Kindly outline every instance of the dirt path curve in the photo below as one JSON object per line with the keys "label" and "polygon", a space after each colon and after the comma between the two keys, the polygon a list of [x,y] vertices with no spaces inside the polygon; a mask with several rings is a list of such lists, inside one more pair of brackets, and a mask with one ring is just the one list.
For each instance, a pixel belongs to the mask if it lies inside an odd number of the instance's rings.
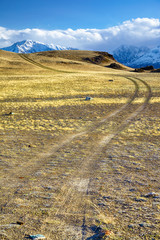
{"label": "dirt path curve", "polygon": [[66,71],[54,69],[55,68],[48,67],[42,64],[37,62],[30,58],[25,54],[19,54],[20,57],[24,60],[34,65],[36,65],[36,66],[46,70],[48,70],[59,73],[74,73],[72,72]]}
{"label": "dirt path curve", "polygon": [[[128,102],[118,109],[112,112],[97,123],[93,125],[85,131],[80,131],[77,133],[68,137],[56,145],[49,153],[43,154],[38,160],[34,161],[34,166],[31,162],[24,168],[14,172],[12,176],[15,179],[22,174],[31,177],[25,179],[21,185],[16,189],[12,189],[10,185],[10,191],[7,197],[6,195],[7,202],[3,205],[2,212],[7,208],[12,209],[17,199],[23,199],[25,198],[33,204],[27,207],[24,218],[26,221],[26,226],[22,227],[21,231],[16,229],[11,229],[11,239],[22,239],[24,232],[31,230],[33,232],[37,231],[44,234],[49,239],[88,239],[91,235],[89,227],[93,221],[95,214],[101,214],[99,208],[92,203],[91,198],[90,184],[93,176],[97,161],[106,145],[130,123],[141,112],[142,112],[148,103],[151,96],[151,90],[148,84],[139,78],[128,77],[126,78],[135,85],[135,90]],[[107,135],[102,134],[99,130],[102,126],[107,127],[107,123],[111,118],[113,122],[123,112],[123,116],[122,120],[114,131],[110,131]],[[145,86],[147,93],[143,103],[135,110],[132,103],[134,102],[141,90],[140,83]],[[36,209],[44,209],[44,205],[46,206],[44,212],[49,208],[47,215],[43,214],[38,217],[39,221],[34,217],[34,212],[39,211]],[[53,171],[56,167],[60,173],[61,169],[67,173],[53,178]],[[69,159],[67,164],[63,159],[65,155]],[[35,191],[30,192],[31,186],[35,185]],[[15,215],[18,219],[20,212],[17,211]],[[46,173],[43,175],[40,173],[42,172]]]}
{"label": "dirt path curve", "polygon": [[[52,155],[58,151],[58,150],[71,142],[77,138],[84,135],[88,134],[88,133],[93,131],[97,128],[101,126],[103,124],[110,118],[117,115],[131,104],[137,96],[138,95],[139,87],[137,83],[134,79],[128,78],[126,78],[134,84],[135,88],[134,94],[131,97],[123,106],[116,110],[112,112],[103,118],[97,123],[92,124],[92,125],[85,130],[86,131],[80,129],[78,132],[78,133],[67,136],[64,136],[63,140],[62,140],[56,145],[52,146],[52,149],[46,153],[40,153],[39,155],[39,159],[40,157],[41,161],[38,160],[38,161],[34,163],[34,167],[32,163],[27,165],[27,173],[29,173],[29,169],[31,166],[31,172],[37,171],[36,170],[37,166],[39,167],[43,165],[43,159]],[[73,72],[69,72],[58,70],[53,69],[35,61],[30,58],[25,54],[19,54],[20,57],[26,61],[36,66],[46,70],[54,71],[63,73],[71,73]],[[21,172],[16,170],[15,175],[13,172],[13,176],[22,174],[20,173]],[[23,174],[25,170],[23,168]]]}
{"label": "dirt path curve", "polygon": [[[14,172],[12,173],[12,177],[20,176],[22,174],[23,176],[25,172],[28,174],[32,175],[34,173],[33,172],[37,171],[46,163],[46,159],[55,154],[61,149],[70,144],[77,139],[81,138],[80,137],[85,138],[85,136],[90,134],[100,127],[104,125],[109,119],[116,116],[120,113],[127,108],[129,108],[132,103],[138,95],[139,91],[139,86],[135,80],[134,79],[126,78],[134,84],[135,88],[133,95],[128,99],[128,101],[119,108],[108,114],[96,123],[91,124],[86,130],[82,129],[84,130],[79,129],[77,133],[66,136],[63,136],[63,139],[58,142],[57,144],[53,145],[51,149],[46,152],[42,152],[38,153],[38,160],[36,161],[35,162],[33,158],[33,161],[27,164],[27,166],[22,169],[16,170],[14,174]],[[34,161],[34,166],[33,164]]]}
{"label": "dirt path curve", "polygon": [[[69,178],[61,190],[61,193],[57,197],[57,202],[59,203],[58,208],[55,213],[52,212],[51,218],[60,219],[61,225],[60,223],[54,233],[52,230],[52,235],[54,234],[55,239],[72,239],[71,235],[78,236],[74,239],[81,239],[83,240],[89,238],[89,234],[87,226],[89,226],[93,220],[93,212],[99,214],[103,215],[98,207],[98,206],[93,205],[89,195],[90,190],[89,187],[92,177],[94,173],[96,162],[101,153],[108,143],[128,125],[138,114],[144,110],[149,101],[151,97],[151,89],[148,84],[144,81],[140,79],[136,78],[136,80],[144,84],[147,90],[147,95],[145,98],[143,103],[134,111],[125,118],[115,131],[103,137],[96,145],[92,151],[89,156],[84,158],[79,165],[79,167],[75,171]],[[69,234],[65,229],[67,229],[67,223],[72,223],[76,226],[77,221],[81,223],[76,229],[70,229]],[[49,218],[47,216],[47,221]],[[65,227],[64,221],[66,225]]]}
{"label": "dirt path curve", "polygon": [[[34,183],[35,189],[40,188],[40,190],[30,192],[31,185],[33,185],[33,179],[26,179],[17,189],[14,195],[10,194],[7,198],[9,198],[4,208],[9,208],[13,206],[15,201],[24,197],[31,201],[32,205],[27,207],[27,212],[24,214],[28,225],[20,230],[22,231],[17,234],[17,230],[12,231],[12,239],[17,239],[14,237],[18,234],[20,240],[25,232],[29,229],[33,232],[36,229],[47,237],[47,239],[81,239],[85,240],[91,236],[90,228],[88,227],[95,221],[95,215],[103,214],[98,207],[92,201],[92,197],[90,186],[95,171],[96,163],[107,144],[135,118],[147,105],[151,96],[151,90],[148,84],[140,78],[127,78],[135,84],[135,91],[133,95],[121,108],[111,113],[107,116],[99,121],[100,122],[85,131],[71,136],[59,144],[55,146],[53,150],[41,159],[33,164],[34,166],[29,165],[21,171],[34,178]],[[99,133],[99,129],[102,125],[104,128],[106,124],[111,118],[113,122],[122,112],[123,114],[123,119],[114,131],[111,131],[106,135]],[[138,96],[138,93],[141,92],[140,83],[146,87],[147,93],[143,102],[135,111],[132,104]],[[44,205],[49,206],[49,211],[47,211],[47,216],[44,215],[40,217],[41,221],[37,223],[35,218],[33,222],[33,218],[32,213],[38,209],[43,209]],[[58,164],[58,169],[62,169],[68,174],[65,176],[57,176],[57,181],[53,176],[53,171],[57,162]],[[63,157],[65,152],[72,160],[63,167],[64,162]],[[14,174],[14,177],[20,176],[20,172]],[[45,175],[38,174],[45,171]],[[54,197],[50,197],[50,193],[54,195]],[[53,187],[57,182],[57,187]],[[131,113],[128,114],[130,108]],[[71,152],[74,151],[75,155]]]}

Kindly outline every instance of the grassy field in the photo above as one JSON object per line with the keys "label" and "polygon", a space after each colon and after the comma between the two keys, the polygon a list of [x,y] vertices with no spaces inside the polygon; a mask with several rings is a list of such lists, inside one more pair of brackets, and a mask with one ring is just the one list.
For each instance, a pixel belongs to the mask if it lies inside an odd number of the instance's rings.
{"label": "grassy field", "polygon": [[[27,239],[28,235],[43,234],[47,240],[62,239],[80,239],[84,240],[95,239],[156,239],[160,239],[160,190],[159,186],[160,178],[159,160],[160,140],[159,108],[160,98],[160,74],[147,72],[137,74],[127,67],[122,70],[108,68],[109,64],[115,62],[112,58],[104,53],[84,51],[59,51],[22,55],[0,51],[0,106],[1,110],[0,135],[0,204],[1,208],[0,223],[0,239],[13,240]],[[85,100],[87,96],[92,97],[90,101]]]}

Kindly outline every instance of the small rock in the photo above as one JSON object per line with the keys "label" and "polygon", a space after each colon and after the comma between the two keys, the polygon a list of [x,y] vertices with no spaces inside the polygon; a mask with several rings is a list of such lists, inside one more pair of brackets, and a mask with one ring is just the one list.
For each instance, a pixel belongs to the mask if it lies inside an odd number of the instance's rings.
{"label": "small rock", "polygon": [[107,200],[106,199],[112,200],[111,199],[113,198],[110,196],[103,196],[103,199]]}
{"label": "small rock", "polygon": [[154,225],[149,224],[144,222],[143,222],[138,225],[141,227],[155,228],[154,227]]}
{"label": "small rock", "polygon": [[139,226],[142,227],[148,227],[148,224],[146,223],[140,223]]}
{"label": "small rock", "polygon": [[7,116],[15,114],[12,112],[7,113],[5,115]]}
{"label": "small rock", "polygon": [[160,198],[160,195],[159,194],[154,192],[150,192],[150,193],[144,195],[144,197],[149,198]]}
{"label": "small rock", "polygon": [[24,223],[20,221],[17,221],[16,224],[21,225],[25,224]]}
{"label": "small rock", "polygon": [[106,206],[106,204],[101,202],[97,204],[99,205],[97,206],[102,206],[102,207]]}
{"label": "small rock", "polygon": [[45,239],[45,236],[40,234],[36,234],[38,235],[30,235],[27,237],[34,240]]}
{"label": "small rock", "polygon": [[134,198],[134,201],[139,202],[146,202],[147,200],[143,198]]}
{"label": "small rock", "polygon": [[91,100],[92,100],[92,97],[87,96],[85,99],[86,101]]}
{"label": "small rock", "polygon": [[132,188],[128,190],[131,192],[136,191],[134,188]]}

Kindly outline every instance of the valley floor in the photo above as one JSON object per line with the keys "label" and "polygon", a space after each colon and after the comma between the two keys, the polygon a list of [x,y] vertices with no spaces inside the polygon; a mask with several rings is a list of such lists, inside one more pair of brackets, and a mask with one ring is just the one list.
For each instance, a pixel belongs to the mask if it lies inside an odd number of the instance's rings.
{"label": "valley floor", "polygon": [[[1,111],[0,138],[0,205],[1,209],[0,222],[0,239],[5,240],[33,239],[30,235],[42,234],[48,240],[59,240],[124,239],[156,239],[160,239],[160,179],[159,156],[160,144],[159,103],[160,99],[159,84],[159,73],[136,73],[114,70],[107,70],[98,66],[97,70],[92,67],[87,71],[77,71],[52,72],[39,62],[36,67],[35,62],[32,58],[29,64],[34,66],[29,75],[29,71],[16,73],[14,72],[0,75],[1,95],[0,101]],[[92,100],[85,100],[88,95]],[[33,69],[43,69],[38,72]]]}

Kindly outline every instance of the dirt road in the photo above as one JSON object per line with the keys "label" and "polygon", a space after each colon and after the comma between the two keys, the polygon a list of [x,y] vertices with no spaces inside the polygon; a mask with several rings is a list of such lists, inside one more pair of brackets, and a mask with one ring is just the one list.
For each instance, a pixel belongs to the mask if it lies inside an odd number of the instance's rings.
{"label": "dirt road", "polygon": [[[63,140],[54,146],[47,152],[39,154],[36,160],[31,161],[22,169],[13,169],[12,176],[6,176],[4,183],[7,189],[2,193],[3,197],[3,202],[1,205],[1,210],[2,216],[7,213],[9,219],[12,215],[13,219],[9,225],[1,225],[1,229],[2,239],[23,239],[25,235],[30,233],[34,234],[38,233],[43,234],[48,239],[83,239],[100,239],[105,236],[114,237],[114,229],[112,226],[114,222],[114,216],[106,209],[101,207],[104,204],[96,203],[97,199],[101,198],[101,191],[96,181],[101,178],[101,172],[98,171],[98,165],[101,160],[102,162],[108,146],[112,147],[112,140],[116,138],[128,125],[134,121],[138,114],[142,113],[147,105],[151,97],[151,88],[145,81],[134,77],[127,77],[127,79],[133,83],[135,87],[134,93],[122,107],[112,112],[88,128],[84,131],[79,130],[76,135],[66,136]],[[138,105],[134,104],[139,95],[143,95],[143,103]],[[20,225],[16,222],[21,220],[25,224]],[[21,179],[21,184],[18,183],[19,176],[23,176]],[[111,122],[113,127],[108,127]],[[146,91],[141,91],[145,87]],[[19,205],[18,209],[15,207]]]}

